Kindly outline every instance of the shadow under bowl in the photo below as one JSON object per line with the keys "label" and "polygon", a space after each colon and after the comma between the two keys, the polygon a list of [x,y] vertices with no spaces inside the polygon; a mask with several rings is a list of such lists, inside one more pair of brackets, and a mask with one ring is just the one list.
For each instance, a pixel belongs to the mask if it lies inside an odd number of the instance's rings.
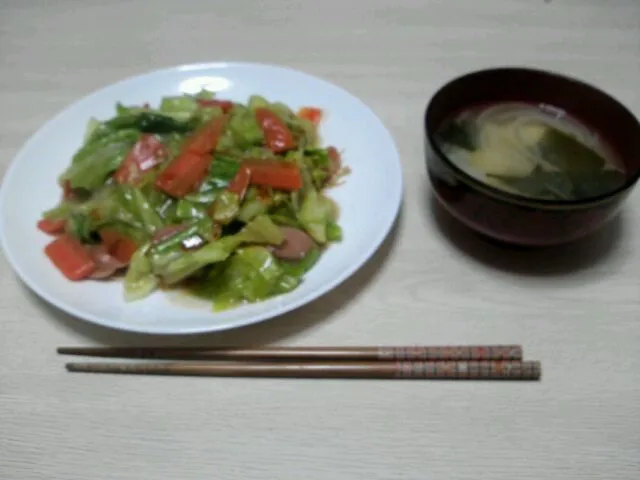
{"label": "shadow under bowl", "polygon": [[[425,112],[425,151],[428,175],[437,199],[451,215],[477,232],[501,242],[523,246],[552,246],[577,240],[595,231],[616,215],[640,177],[640,123],[628,109],[608,94],[579,80],[558,74],[534,69],[505,67],[473,72],[457,78],[443,86],[431,99]],[[617,188],[597,197],[577,200],[538,200],[512,194],[490,186],[465,173],[444,154],[433,138],[445,121],[462,111],[481,104],[495,104],[507,102],[518,102],[536,105],[544,104],[563,110],[600,135],[621,161],[625,176],[625,182]]]}

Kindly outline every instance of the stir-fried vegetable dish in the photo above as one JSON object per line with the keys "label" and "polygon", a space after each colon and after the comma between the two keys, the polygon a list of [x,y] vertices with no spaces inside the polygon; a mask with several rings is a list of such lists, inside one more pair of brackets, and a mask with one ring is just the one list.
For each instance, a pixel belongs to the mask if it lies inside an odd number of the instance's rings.
{"label": "stir-fried vegetable dish", "polygon": [[70,166],[58,177],[63,197],[57,206],[44,213],[37,228],[55,237],[45,248],[47,257],[68,280],[104,279],[124,274],[125,299],[139,300],[159,288],[184,288],[212,301],[216,311],[258,301],[296,289],[330,243],[342,240],[336,205],[323,193],[345,173],[337,147],[321,147],[317,130],[323,111],[308,106],[295,113],[285,104],[252,95],[246,104],[217,99],[210,91],[197,94],[163,98],[158,107],[117,105],[115,117],[105,121],[90,120],[82,147],[73,156]]}

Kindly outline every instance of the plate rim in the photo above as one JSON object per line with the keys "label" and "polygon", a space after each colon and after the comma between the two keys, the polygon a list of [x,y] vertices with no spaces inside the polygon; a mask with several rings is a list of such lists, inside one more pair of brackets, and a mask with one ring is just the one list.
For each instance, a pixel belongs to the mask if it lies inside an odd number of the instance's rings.
{"label": "plate rim", "polygon": [[[345,88],[318,76],[284,65],[257,62],[237,61],[215,61],[190,63],[158,68],[131,75],[121,79],[104,85],[72,101],[38,127],[27,139],[11,159],[0,183],[0,247],[11,268],[25,286],[48,304],[75,319],[114,331],[155,336],[188,336],[218,333],[243,328],[277,318],[314,302],[334,290],[352,276],[374,257],[396,225],[403,202],[404,194],[404,182],[401,156],[396,142],[391,132],[381,119],[365,102]],[[80,104],[100,95],[104,90],[142,78],[172,72],[233,68],[234,67],[248,67],[273,69],[307,77],[311,80],[324,83],[328,87],[340,90],[352,97],[365,110],[375,118],[387,133],[395,154],[394,162],[397,166],[396,195],[393,201],[395,205],[388,222],[379,232],[368,249],[364,250],[362,255],[340,274],[311,293],[299,299],[265,314],[254,314],[230,324],[201,326],[175,329],[167,328],[150,328],[105,320],[102,316],[81,311],[41,289],[23,270],[7,245],[4,228],[4,212],[6,200],[6,184],[11,180],[19,160],[32,145],[53,125],[70,110]]]}

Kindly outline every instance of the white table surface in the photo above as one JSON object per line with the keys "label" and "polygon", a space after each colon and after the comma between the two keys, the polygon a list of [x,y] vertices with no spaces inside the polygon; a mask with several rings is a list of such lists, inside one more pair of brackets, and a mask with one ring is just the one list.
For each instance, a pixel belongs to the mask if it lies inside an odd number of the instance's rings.
{"label": "white table surface", "polygon": [[525,64],[573,74],[606,89],[640,116],[640,0],[367,0],[279,1],[1,0],[0,5],[0,167],[3,173],[16,151],[41,124],[71,101],[111,82],[155,68],[191,62],[219,60],[258,61],[288,65],[329,79],[359,96],[375,110],[394,135],[401,152],[406,182],[405,206],[397,230],[371,263],[335,292],[288,316],[244,330],[196,339],[200,342],[305,344],[522,343],[527,356],[545,362],[542,383],[519,384],[213,379],[67,375],[53,349],[63,344],[140,342],[140,338],[89,326],[47,307],[17,281],[3,256],[0,265],[0,480],[279,479],[462,480],[639,479],[640,471],[640,189],[606,233],[553,253],[510,252],[482,243],[448,220],[433,216],[426,183],[421,132],[423,108],[437,87],[453,76],[476,68],[506,64]]}

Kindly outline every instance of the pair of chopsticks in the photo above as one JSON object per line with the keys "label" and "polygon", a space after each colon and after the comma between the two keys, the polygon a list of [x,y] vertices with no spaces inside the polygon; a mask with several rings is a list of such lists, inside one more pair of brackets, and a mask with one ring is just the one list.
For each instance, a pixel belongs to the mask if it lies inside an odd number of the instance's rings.
{"label": "pair of chopsticks", "polygon": [[535,381],[541,378],[541,366],[539,361],[524,361],[522,348],[517,345],[482,346],[350,347],[284,347],[246,348],[224,347],[220,348],[200,347],[62,347],[57,350],[59,354],[81,356],[170,361],[157,362],[67,363],[66,368],[71,372],[152,375],[233,377],[339,378],[386,379],[429,379],[514,380]]}

